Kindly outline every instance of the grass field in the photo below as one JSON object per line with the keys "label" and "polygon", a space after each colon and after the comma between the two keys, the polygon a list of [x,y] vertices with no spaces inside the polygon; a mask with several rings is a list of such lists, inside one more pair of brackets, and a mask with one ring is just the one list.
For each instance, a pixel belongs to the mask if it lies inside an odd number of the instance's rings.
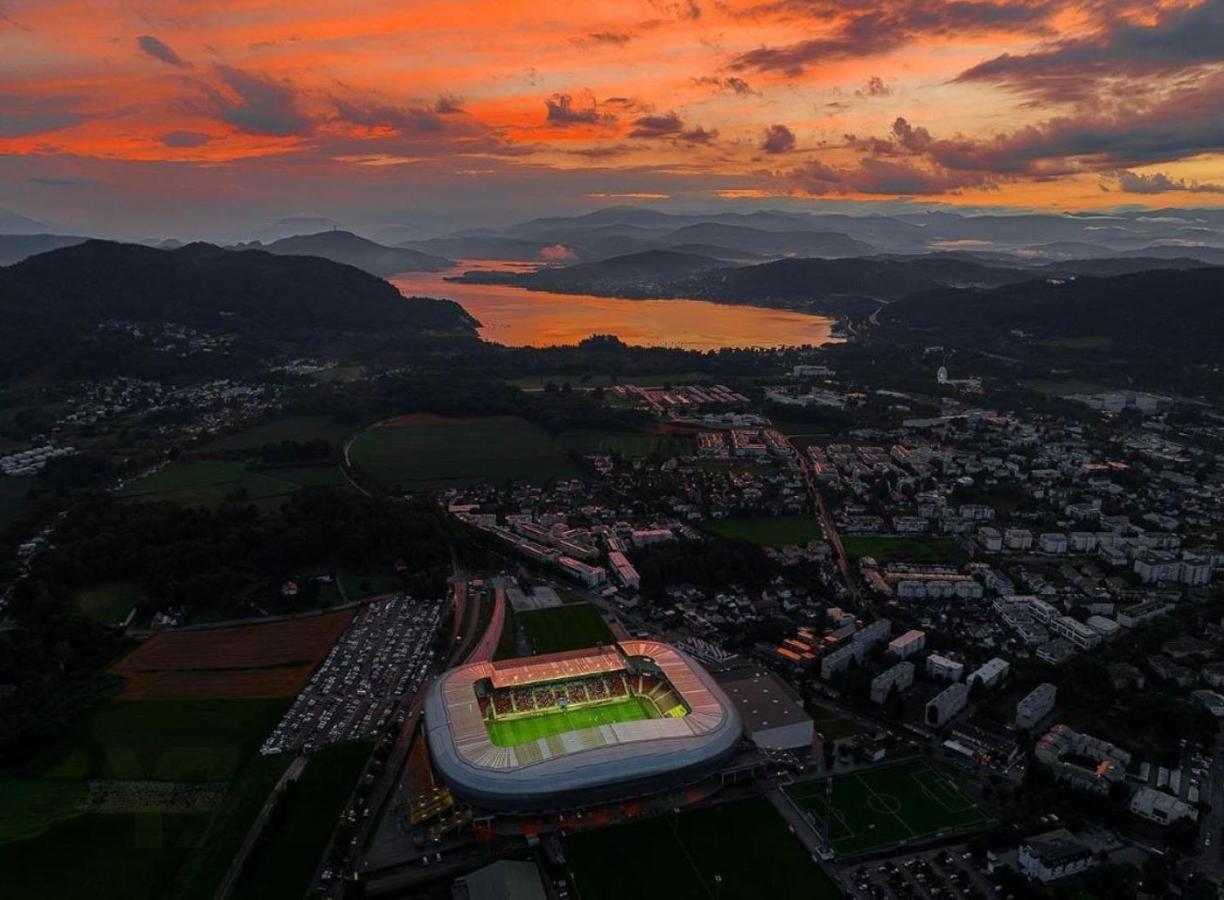
{"label": "grass field", "polygon": [[862,733],[864,729],[851,720],[843,717],[834,710],[822,706],[818,706],[813,709],[814,722],[816,730],[828,741],[835,741]]}
{"label": "grass field", "polygon": [[588,603],[574,603],[561,606],[516,614],[516,621],[537,654],[551,653],[590,647],[601,642],[612,642],[613,635],[597,609]]}
{"label": "grass field", "polygon": [[659,718],[659,712],[647,698],[631,697],[621,701],[571,710],[551,712],[519,718],[490,720],[485,723],[492,741],[496,746],[515,746],[566,732],[610,724]]}
{"label": "grass field", "polygon": [[933,537],[846,536],[843,540],[844,549],[852,561],[869,555],[881,564],[895,560],[899,561],[925,563],[956,562],[966,555],[955,539]]}
{"label": "grass field", "polygon": [[[0,868],[6,875],[0,894],[8,898],[74,897],[198,900],[209,899],[261,804],[289,761],[288,757],[257,757],[255,751],[286,710],[289,700],[178,701],[107,701],[73,728],[60,746],[28,771],[0,777]],[[159,781],[204,785],[216,799],[206,805],[183,809],[147,785]],[[96,778],[116,782],[107,786],[139,807],[120,812],[93,799],[91,784]]]}
{"label": "grass field", "polygon": [[122,497],[147,501],[167,501],[189,506],[216,506],[232,497],[240,497],[264,507],[274,507],[303,486],[344,486],[348,483],[337,466],[316,466],[253,469],[247,461],[204,460],[191,462],[176,462],[146,477],[125,485],[119,493]]}
{"label": "grass field", "polygon": [[286,441],[308,442],[321,439],[338,445],[351,429],[347,426],[337,424],[330,417],[322,416],[306,417],[291,417],[272,420],[232,434],[222,436],[198,448],[193,452],[204,453],[239,450],[258,449],[265,444]]}
{"label": "grass field", "polygon": [[742,539],[761,546],[780,547],[790,544],[805,545],[812,540],[819,540],[822,536],[819,523],[814,516],[789,516],[772,518],[742,518],[711,520],[704,523],[705,530],[723,537]]}
{"label": "grass field", "polygon": [[15,519],[27,493],[38,484],[38,479],[34,477],[20,477],[0,476],[0,528],[5,527]]}
{"label": "grass field", "polygon": [[818,866],[767,800],[758,798],[670,816],[574,834],[566,838],[566,852],[579,895],[585,900],[618,900],[629,897],[664,897],[674,900],[831,900],[841,895],[829,876]]}
{"label": "grass field", "polygon": [[252,856],[236,888],[235,897],[263,900],[300,900],[307,892],[310,880],[363,767],[373,749],[371,743],[362,741],[322,749],[312,757],[299,781],[288,791],[270,820],[266,838]]}
{"label": "grass field", "polygon": [[[832,783],[832,820],[829,831],[832,848],[841,855],[856,855],[899,844],[927,840],[950,832],[965,831],[987,824],[989,820],[950,778],[927,762],[921,760],[834,777]],[[826,812],[826,780],[816,780],[786,788],[787,793],[802,807],[812,813],[818,822],[823,822]]]}
{"label": "grass field", "polygon": [[508,479],[539,482],[554,478],[576,477],[582,471],[569,456],[570,450],[581,454],[615,452],[628,456],[644,456],[674,440],[661,435],[627,432],[575,431],[555,435],[519,417],[507,416],[454,418],[426,415],[413,415],[377,425],[361,433],[352,443],[351,458],[360,469],[377,482],[415,487],[467,484],[483,481],[498,483]]}
{"label": "grass field", "polygon": [[96,621],[106,624],[120,624],[139,601],[146,598],[146,593],[135,581],[109,581],[74,591],[73,598],[76,608],[83,614]]}

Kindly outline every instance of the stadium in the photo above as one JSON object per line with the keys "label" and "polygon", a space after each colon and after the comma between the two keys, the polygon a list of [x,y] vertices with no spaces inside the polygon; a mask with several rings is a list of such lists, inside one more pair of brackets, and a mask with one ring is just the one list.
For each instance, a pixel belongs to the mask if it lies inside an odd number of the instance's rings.
{"label": "stadium", "polygon": [[432,686],[425,704],[425,726],[434,769],[458,796],[483,809],[510,813],[572,808],[674,787],[712,775],[734,752],[742,735],[739,714],[708,673],[687,655],[664,642],[629,639],[610,646],[495,662],[471,663],[448,671]]}

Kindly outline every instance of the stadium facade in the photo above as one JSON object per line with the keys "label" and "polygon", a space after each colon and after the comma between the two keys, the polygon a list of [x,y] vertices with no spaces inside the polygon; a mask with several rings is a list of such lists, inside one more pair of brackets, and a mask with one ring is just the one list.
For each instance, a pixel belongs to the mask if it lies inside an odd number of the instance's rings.
{"label": "stadium facade", "polygon": [[504,813],[529,813],[579,807],[674,788],[713,775],[737,751],[743,731],[739,713],[711,676],[687,654],[664,642],[628,639],[617,644],[582,650],[494,662],[471,663],[448,671],[430,688],[425,707],[425,728],[435,771],[456,795],[483,809]]}

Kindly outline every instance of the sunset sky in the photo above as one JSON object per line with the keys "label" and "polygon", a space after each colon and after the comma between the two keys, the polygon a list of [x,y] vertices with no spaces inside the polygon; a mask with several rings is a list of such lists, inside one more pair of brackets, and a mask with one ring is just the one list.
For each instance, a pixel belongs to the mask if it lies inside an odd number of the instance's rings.
{"label": "sunset sky", "polygon": [[1062,210],[1125,205],[1182,206],[1224,204],[1224,0],[623,0],[619,2],[360,0],[150,0],[123,4],[63,0],[0,0],[0,208],[42,221],[118,234],[209,234],[290,215],[323,214],[354,225],[390,222],[477,225],[627,202],[696,209],[749,200],[789,205],[892,200]]}

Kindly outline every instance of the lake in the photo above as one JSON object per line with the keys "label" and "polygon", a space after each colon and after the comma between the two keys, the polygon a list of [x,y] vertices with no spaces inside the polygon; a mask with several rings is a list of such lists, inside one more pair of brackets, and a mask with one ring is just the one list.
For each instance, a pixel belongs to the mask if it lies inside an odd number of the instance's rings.
{"label": "lake", "polygon": [[583,295],[545,293],[512,286],[446,282],[445,278],[474,270],[529,271],[539,263],[467,260],[442,273],[403,273],[387,279],[406,295],[445,298],[458,302],[481,323],[481,337],[508,346],[573,345],[594,334],[614,334],[627,344],[705,350],[733,347],[773,347],[840,342],[832,333],[834,319],[795,312],[683,299],[634,300]]}

